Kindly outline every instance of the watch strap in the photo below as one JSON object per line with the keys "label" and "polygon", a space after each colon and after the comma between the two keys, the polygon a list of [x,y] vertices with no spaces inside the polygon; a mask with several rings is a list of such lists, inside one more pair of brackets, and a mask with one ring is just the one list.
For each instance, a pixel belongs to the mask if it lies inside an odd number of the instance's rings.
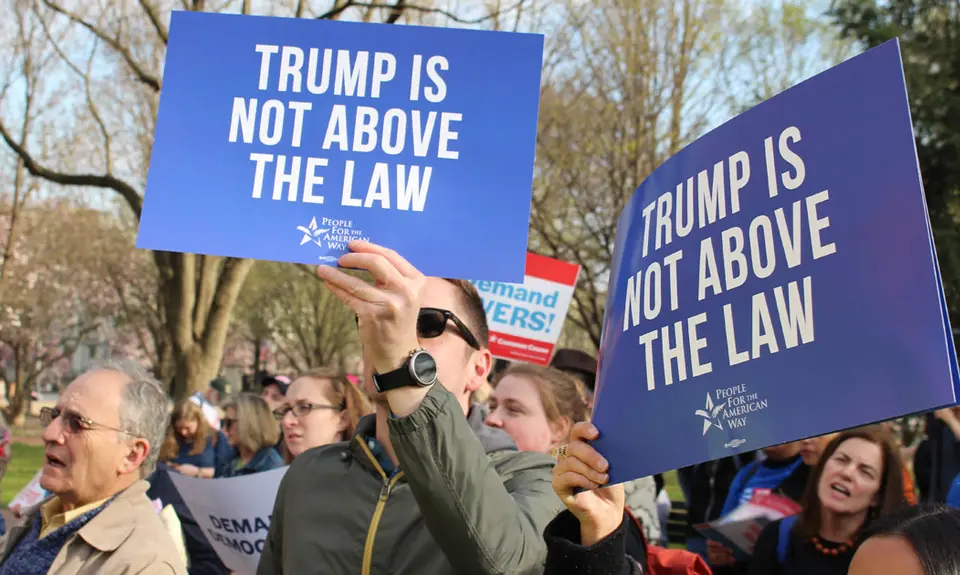
{"label": "watch strap", "polygon": [[412,372],[413,368],[412,362],[415,355],[420,352],[425,352],[426,350],[419,348],[412,351],[407,358],[403,365],[392,371],[382,374],[373,373],[373,377],[376,389],[380,392],[385,392],[405,387],[422,387],[423,385],[414,376]]}

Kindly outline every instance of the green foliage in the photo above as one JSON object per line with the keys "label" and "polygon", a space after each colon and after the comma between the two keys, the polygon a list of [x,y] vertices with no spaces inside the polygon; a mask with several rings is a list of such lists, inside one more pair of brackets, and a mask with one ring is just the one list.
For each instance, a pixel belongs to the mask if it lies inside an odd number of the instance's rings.
{"label": "green foliage", "polygon": [[831,11],[835,23],[844,34],[861,42],[867,47],[876,46],[894,38],[900,39],[915,131],[918,154],[949,308],[953,325],[960,325],[960,237],[958,233],[958,211],[960,207],[960,1],[947,0],[836,0]]}
{"label": "green foliage", "polygon": [[2,498],[0,502],[5,507],[29,482],[42,466],[44,457],[44,447],[40,445],[35,445],[13,442],[12,447],[12,458],[2,481]]}

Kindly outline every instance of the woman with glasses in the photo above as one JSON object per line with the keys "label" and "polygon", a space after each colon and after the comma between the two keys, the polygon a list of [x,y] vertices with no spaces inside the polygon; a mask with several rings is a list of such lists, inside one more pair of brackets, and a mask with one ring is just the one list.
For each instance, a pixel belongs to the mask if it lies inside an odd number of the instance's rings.
{"label": "woman with glasses", "polygon": [[272,470],[284,466],[284,461],[275,447],[279,439],[279,427],[266,402],[258,395],[250,393],[242,393],[223,404],[224,416],[221,420],[221,426],[227,437],[230,444],[236,451],[236,456],[231,462],[218,468],[214,476],[218,478],[238,476]]}
{"label": "woman with glasses", "polygon": [[273,412],[283,431],[283,441],[287,451],[286,458],[288,463],[305,451],[316,447],[347,440],[355,434],[357,423],[362,416],[372,413],[372,408],[366,395],[347,380],[345,375],[333,369],[319,368],[305,373],[291,383],[285,396],[283,404]]}

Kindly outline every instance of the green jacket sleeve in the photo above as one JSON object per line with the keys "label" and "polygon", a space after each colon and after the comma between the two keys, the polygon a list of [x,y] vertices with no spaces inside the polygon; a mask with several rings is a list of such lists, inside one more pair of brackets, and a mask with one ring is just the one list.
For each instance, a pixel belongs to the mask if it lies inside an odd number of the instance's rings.
{"label": "green jacket sleeve", "polygon": [[282,552],[282,540],[283,512],[287,482],[289,476],[289,472],[281,480],[276,496],[268,533],[264,543],[257,569],[257,575],[282,575],[283,571],[282,564],[283,557]]}
{"label": "green jacket sleeve", "polygon": [[418,409],[407,417],[390,419],[388,424],[393,447],[429,531],[457,573],[486,575],[542,573],[546,547],[542,534],[545,527],[563,507],[551,487],[553,459],[542,453],[499,452],[488,456],[453,395],[439,384],[435,384]]}

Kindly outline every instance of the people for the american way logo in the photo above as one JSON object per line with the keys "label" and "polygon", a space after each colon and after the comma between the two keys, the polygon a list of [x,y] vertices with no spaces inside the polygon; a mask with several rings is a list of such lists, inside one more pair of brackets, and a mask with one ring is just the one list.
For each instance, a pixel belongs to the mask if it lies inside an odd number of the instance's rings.
{"label": "people for the american way logo", "polygon": [[297,230],[303,233],[300,243],[301,246],[311,242],[320,247],[324,247],[321,239],[323,235],[330,231],[330,228],[321,228],[318,226],[316,217],[313,217],[308,226],[298,226]]}
{"label": "people for the american way logo", "polygon": [[720,421],[717,417],[724,408],[724,404],[722,403],[716,406],[715,405],[709,393],[707,393],[706,398],[705,408],[701,410],[697,410],[694,414],[703,418],[704,418],[702,435],[705,436],[710,427],[714,426],[722,432],[723,428]]}

